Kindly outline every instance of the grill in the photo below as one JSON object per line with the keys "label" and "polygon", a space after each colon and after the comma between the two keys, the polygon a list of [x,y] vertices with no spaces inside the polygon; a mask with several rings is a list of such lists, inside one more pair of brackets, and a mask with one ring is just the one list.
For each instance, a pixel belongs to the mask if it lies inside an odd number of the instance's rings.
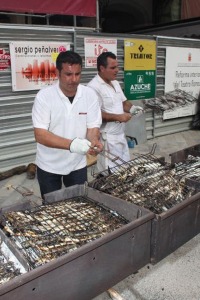
{"label": "grill", "polygon": [[199,156],[200,156],[200,144],[199,144],[186,148],[183,149],[170,154],[169,154],[171,158],[171,164],[174,166],[176,163],[183,162],[187,159],[188,155]]}
{"label": "grill", "polygon": [[9,258],[9,255],[6,255],[5,244],[3,244],[1,245],[0,254],[0,284],[4,283],[12,279],[17,276],[22,274],[19,268],[17,268],[15,263]]}
{"label": "grill", "polygon": [[[153,154],[141,155],[137,154],[136,158],[127,163],[102,173],[89,183],[90,186],[104,192],[118,197],[140,207],[144,207],[156,214],[152,222],[151,243],[151,262],[156,263],[174,251],[190,239],[200,232],[200,193],[198,193],[200,189],[199,181],[190,179],[194,177],[194,169],[197,174],[197,155],[199,152],[200,146],[196,145],[190,149],[183,150],[176,153],[171,154],[171,164],[166,164],[163,159],[157,159]],[[184,168],[182,174],[180,171],[180,165],[188,165],[187,159],[190,160],[191,169],[191,173]],[[195,156],[195,158],[188,158],[188,154]]]}
{"label": "grill", "polygon": [[[0,291],[1,299],[6,300],[13,298],[23,300],[30,298],[36,300],[91,299],[140,269],[149,262],[156,263],[200,232],[200,202],[199,181],[194,176],[194,166],[197,162],[200,146],[198,145],[171,154],[171,164],[166,163],[164,158],[157,158],[151,153],[144,155],[136,154],[134,159],[128,162],[118,161],[115,168],[105,170],[87,185],[79,185],[45,195],[45,201],[38,206],[38,201],[25,201],[19,205],[14,205],[1,209],[0,218],[0,239],[0,256],[2,268]],[[185,172],[180,171],[180,165]],[[185,165],[190,166],[187,171]],[[195,171],[199,168],[195,165]]]}
{"label": "grill", "polygon": [[30,206],[26,204],[16,207],[15,206],[4,208],[1,217],[2,230],[0,230],[1,239],[7,246],[12,254],[24,265],[25,273],[21,275],[13,274],[14,278],[0,285],[0,295],[3,300],[13,298],[23,300],[30,298],[38,299],[91,299],[109,288],[150,262],[150,244],[151,224],[154,214],[145,209],[93,189],[84,185],[78,185],[46,195],[44,203],[39,206]]}
{"label": "grill", "polygon": [[176,164],[174,168],[176,173],[176,176],[183,178],[190,178],[195,179],[199,181],[200,177],[200,158],[199,156],[195,157],[192,155],[188,155],[187,159],[184,162]]}
{"label": "grill", "polygon": [[81,246],[106,234],[128,223],[127,220],[115,212],[110,210],[102,205],[95,203],[90,199],[82,197],[76,197],[66,200],[68,201],[60,201],[57,204],[45,205],[34,208],[32,210],[8,212],[2,216],[2,224],[6,224],[3,228],[5,234],[11,237],[11,239],[25,256],[31,268],[34,268],[58,257],[64,254],[74,250]]}
{"label": "grill", "polygon": [[191,147],[178,151],[174,153],[170,154],[171,158],[171,162],[175,171],[175,173],[176,177],[181,178],[182,181],[186,179],[192,179],[198,182],[200,181],[200,145],[196,145]]}
{"label": "grill", "polygon": [[174,172],[167,163],[165,163],[163,158],[157,158],[151,154],[146,155],[141,155],[130,161],[122,164],[111,170],[107,170],[101,173],[101,176],[89,183],[90,186],[104,192],[121,198],[127,201],[149,209],[153,212],[159,214],[166,211],[175,205],[181,202],[192,195],[194,192],[192,188],[185,185],[174,177]]}

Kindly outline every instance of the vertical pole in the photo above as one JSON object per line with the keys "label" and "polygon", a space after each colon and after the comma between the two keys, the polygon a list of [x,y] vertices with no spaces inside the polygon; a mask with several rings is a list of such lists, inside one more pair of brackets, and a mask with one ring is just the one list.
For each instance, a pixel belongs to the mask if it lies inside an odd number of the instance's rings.
{"label": "vertical pole", "polygon": [[77,25],[76,20],[76,16],[73,16],[73,26],[76,27]]}
{"label": "vertical pole", "polygon": [[96,29],[98,33],[100,31],[99,22],[99,2],[100,1],[96,0]]}
{"label": "vertical pole", "polygon": [[46,16],[46,22],[48,26],[50,22],[49,21],[50,17],[49,19],[50,15],[48,13]]}

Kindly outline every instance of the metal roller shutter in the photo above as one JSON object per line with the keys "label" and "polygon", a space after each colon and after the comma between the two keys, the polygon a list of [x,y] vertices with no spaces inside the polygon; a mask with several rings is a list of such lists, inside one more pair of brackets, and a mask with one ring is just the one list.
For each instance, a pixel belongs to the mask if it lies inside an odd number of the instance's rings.
{"label": "metal roller shutter", "polygon": [[[157,44],[157,67],[156,90],[156,96],[164,95],[165,73],[165,69],[166,47],[168,46],[200,48],[200,44],[199,40],[166,37],[158,36],[127,34],[108,34],[97,32],[90,28],[76,28],[45,26],[34,26],[10,25],[5,25],[0,25],[0,47],[9,52],[9,43],[13,41],[28,41],[59,41],[70,42],[73,49],[79,53],[84,58],[84,38],[88,36],[115,38],[117,39],[117,54],[120,68],[118,78],[123,89],[124,85],[124,76],[123,72],[124,56],[124,39],[143,39],[156,40]],[[35,158],[36,144],[34,139],[31,116],[32,107],[36,91],[13,92],[11,84],[11,68],[0,72],[0,171],[5,170],[20,165],[34,162]],[[154,113],[151,110],[146,113],[146,122],[147,138],[150,139],[154,137],[190,129],[189,128],[192,117],[188,117],[171,120],[163,121],[162,116]],[[83,61],[83,69],[81,82],[86,85],[97,72],[96,69],[85,69]],[[140,105],[140,100],[136,102]]]}
{"label": "metal roller shutter", "polygon": [[[0,72],[0,171],[6,170],[19,165],[25,165],[36,160],[35,159],[36,145],[33,132],[31,113],[33,102],[37,91],[33,91],[13,92],[11,84],[11,68]],[[70,42],[73,48],[74,38],[74,29],[65,29],[57,27],[45,26],[29,26],[7,25],[0,25],[0,47],[8,52],[9,52],[9,43],[13,41],[27,41],[27,45],[31,41],[61,41]]]}

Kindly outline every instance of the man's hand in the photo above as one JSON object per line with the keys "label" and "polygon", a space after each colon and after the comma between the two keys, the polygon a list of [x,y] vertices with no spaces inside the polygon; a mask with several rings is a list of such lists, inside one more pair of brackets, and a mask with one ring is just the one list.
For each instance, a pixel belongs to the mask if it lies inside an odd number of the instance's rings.
{"label": "man's hand", "polygon": [[130,108],[130,113],[133,115],[141,115],[143,112],[143,108],[140,106],[131,105],[133,106]]}
{"label": "man's hand", "polygon": [[129,121],[130,120],[132,116],[131,113],[127,113],[125,112],[122,114],[115,115],[117,116],[116,118],[117,120],[115,121],[121,123],[124,122],[124,123]]}
{"label": "man's hand", "polygon": [[90,151],[89,149],[88,154],[92,155],[93,156],[97,156],[101,151],[102,153],[103,148],[103,144],[99,141],[95,141],[97,142],[92,142],[91,146],[90,147]]}
{"label": "man's hand", "polygon": [[70,145],[70,149],[69,147],[70,152],[84,155],[85,154],[87,153],[90,148],[91,144],[91,142],[86,139],[75,138],[74,141],[73,139]]}

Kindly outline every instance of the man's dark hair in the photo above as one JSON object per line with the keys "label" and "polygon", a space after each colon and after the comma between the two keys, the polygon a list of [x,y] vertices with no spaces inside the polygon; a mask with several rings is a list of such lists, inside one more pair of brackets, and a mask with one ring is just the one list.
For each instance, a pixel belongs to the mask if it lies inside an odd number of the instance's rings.
{"label": "man's dark hair", "polygon": [[82,60],[81,56],[77,53],[70,50],[64,52],[60,52],[58,56],[57,55],[56,63],[56,67],[59,71],[59,73],[62,69],[62,65],[63,63],[67,63],[71,65],[78,64],[82,67]]}
{"label": "man's dark hair", "polygon": [[100,71],[100,66],[102,66],[106,68],[108,64],[107,62],[107,58],[109,58],[116,59],[116,55],[114,53],[110,52],[104,52],[100,54],[97,58],[97,70]]}

